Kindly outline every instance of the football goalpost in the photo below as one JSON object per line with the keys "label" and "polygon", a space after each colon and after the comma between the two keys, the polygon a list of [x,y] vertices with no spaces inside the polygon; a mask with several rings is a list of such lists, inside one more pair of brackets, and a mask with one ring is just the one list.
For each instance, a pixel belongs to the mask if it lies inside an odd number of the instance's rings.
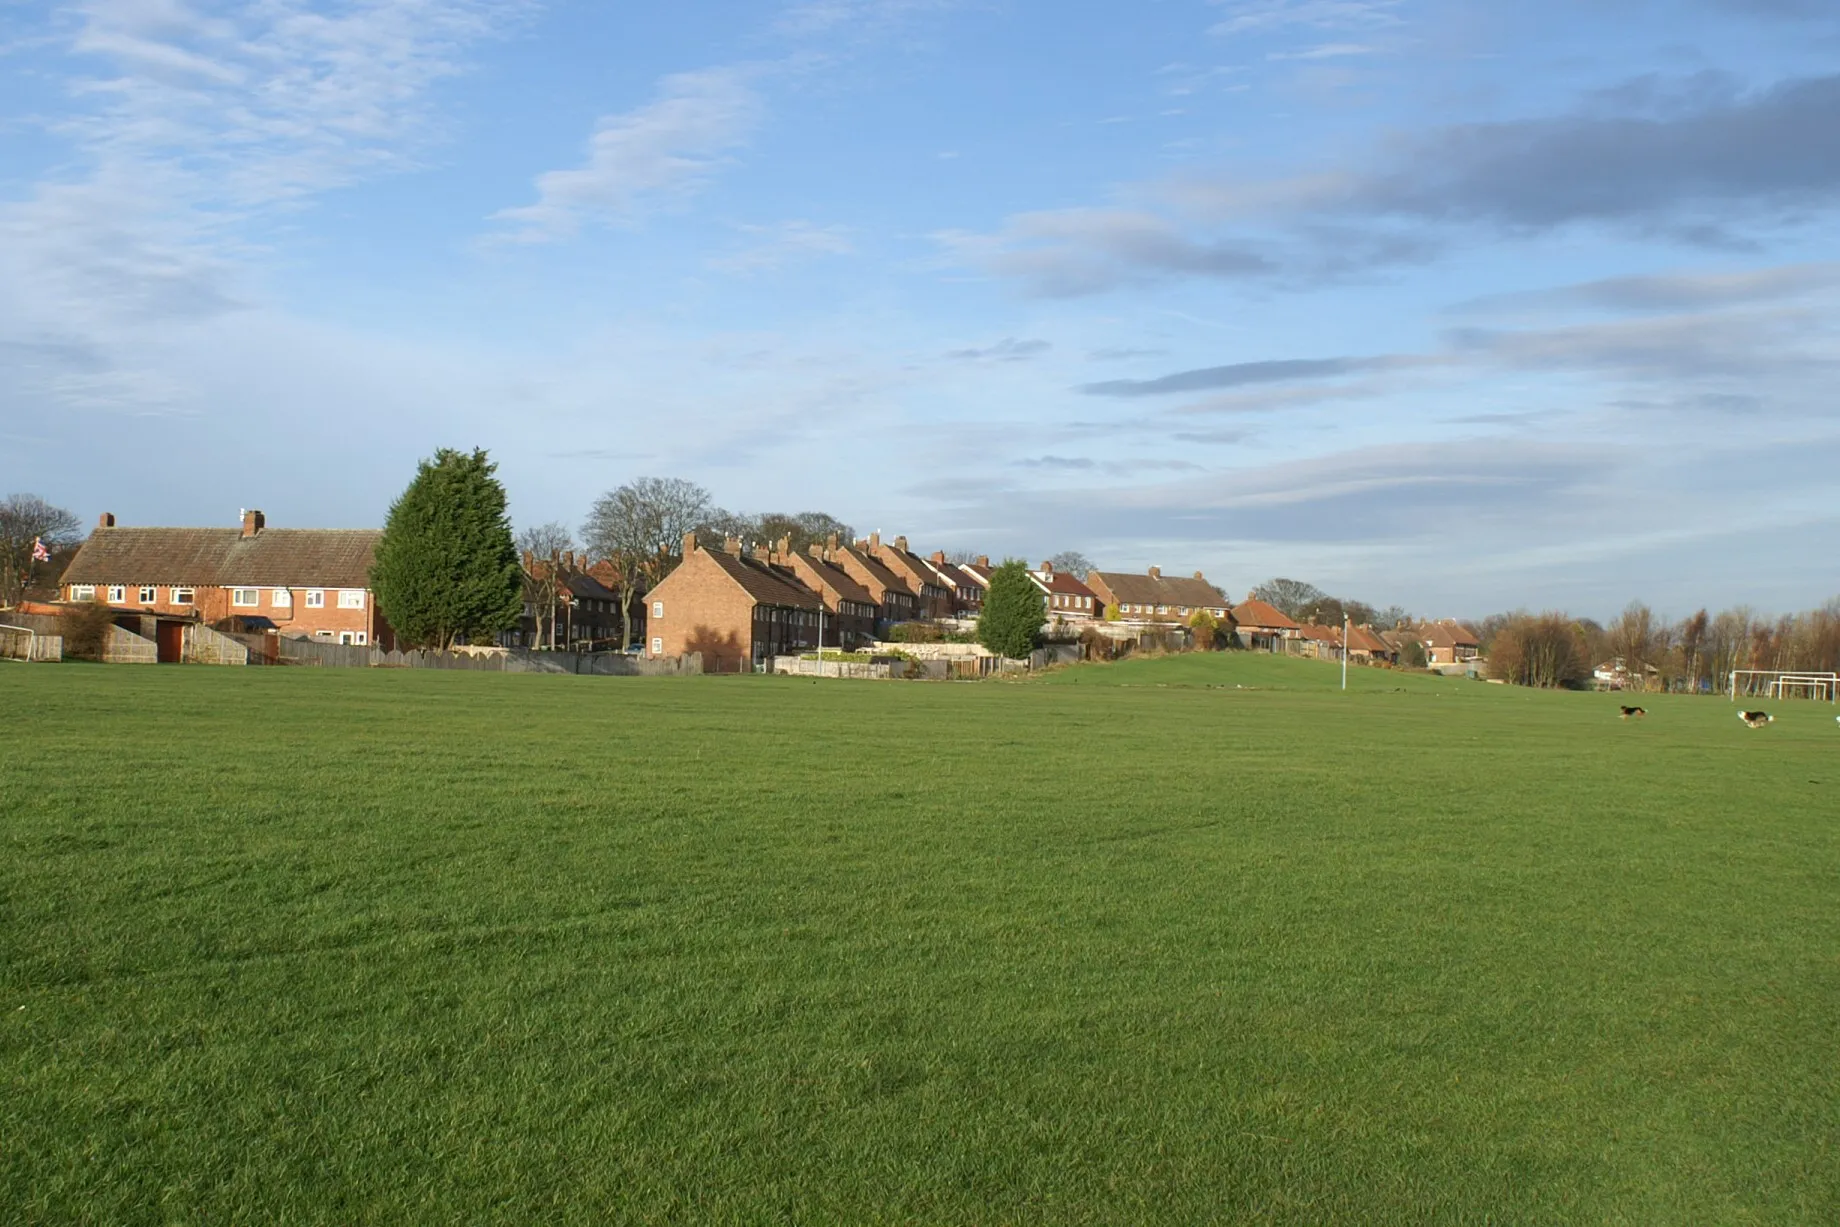
{"label": "football goalpost", "polygon": [[1730,699],[1735,702],[1740,695],[1768,697],[1774,699],[1801,697],[1840,703],[1840,672],[1747,669],[1732,671],[1729,675],[1728,689]]}

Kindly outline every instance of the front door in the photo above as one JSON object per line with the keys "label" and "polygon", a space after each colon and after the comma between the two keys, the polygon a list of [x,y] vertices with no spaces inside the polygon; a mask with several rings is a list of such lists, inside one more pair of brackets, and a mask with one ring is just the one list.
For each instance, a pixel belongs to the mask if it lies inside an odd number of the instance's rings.
{"label": "front door", "polygon": [[157,624],[156,633],[157,659],[159,663],[180,663],[183,658],[183,648],[184,622],[162,620]]}

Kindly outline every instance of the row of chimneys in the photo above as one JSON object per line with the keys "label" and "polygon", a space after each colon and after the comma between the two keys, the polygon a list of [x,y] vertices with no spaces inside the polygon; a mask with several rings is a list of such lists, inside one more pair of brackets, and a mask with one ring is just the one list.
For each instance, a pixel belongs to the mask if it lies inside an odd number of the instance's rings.
{"label": "row of chimneys", "polygon": [[[265,526],[265,517],[262,511],[254,509],[242,509],[240,513],[241,519],[241,538],[246,539],[253,538],[261,532]],[[98,522],[98,528],[114,528],[117,524],[117,518],[113,513],[105,512],[100,515]]]}

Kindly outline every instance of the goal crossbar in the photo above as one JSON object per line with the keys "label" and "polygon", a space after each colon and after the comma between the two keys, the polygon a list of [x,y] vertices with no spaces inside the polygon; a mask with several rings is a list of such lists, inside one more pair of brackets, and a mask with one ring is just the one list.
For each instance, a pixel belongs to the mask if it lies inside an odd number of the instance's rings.
{"label": "goal crossbar", "polygon": [[1757,694],[1758,681],[1764,679],[1763,693],[1773,698],[1784,699],[1798,695],[1831,703],[1840,702],[1840,673],[1829,671],[1744,669],[1731,671],[1728,677],[1728,693],[1731,700],[1736,701],[1741,685],[1746,694]]}

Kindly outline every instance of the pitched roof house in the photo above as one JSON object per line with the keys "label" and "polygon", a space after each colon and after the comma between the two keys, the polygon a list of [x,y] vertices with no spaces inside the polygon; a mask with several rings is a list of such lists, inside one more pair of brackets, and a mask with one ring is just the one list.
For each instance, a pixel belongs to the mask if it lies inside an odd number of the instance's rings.
{"label": "pitched roof house", "polygon": [[[569,550],[555,560],[535,558],[527,550],[522,559],[525,581],[525,604],[518,628],[500,636],[506,646],[563,648],[573,650],[593,650],[624,647],[625,624],[621,612],[617,569],[607,561],[590,565],[586,554],[578,555]],[[643,595],[636,595],[633,601],[633,635],[643,637]]]}
{"label": "pitched roof house", "polygon": [[1397,661],[1397,650],[1369,625],[1362,624],[1351,627],[1349,634],[1349,651],[1351,659],[1358,660],[1364,658],[1382,660],[1391,663]]}
{"label": "pitched roof house", "polygon": [[894,623],[914,620],[921,615],[920,600],[907,584],[861,543],[855,545],[839,543],[834,536],[827,542],[826,557],[870,593],[878,608],[877,627],[879,631]]}
{"label": "pitched roof house", "polygon": [[883,543],[877,531],[865,542],[856,542],[859,549],[864,547],[901,581],[917,599],[920,617],[929,619],[951,617],[954,611],[953,593],[948,586],[943,585],[929,564],[910,550],[906,536],[898,536],[890,543]]}
{"label": "pitched roof house", "polygon": [[647,654],[653,658],[702,652],[705,672],[741,672],[756,669],[772,656],[816,647],[821,598],[788,574],[778,571],[763,559],[743,556],[739,541],[729,538],[723,551],[702,550],[691,533],[682,538],[683,558],[677,567],[647,594]]}
{"label": "pitched roof house", "polygon": [[937,551],[925,560],[943,585],[953,594],[954,614],[959,617],[975,617],[981,609],[988,579],[980,580],[964,567],[948,562],[944,551]]}
{"label": "pitched roof house", "polygon": [[1044,561],[1039,570],[1028,573],[1043,596],[1045,614],[1050,621],[1057,619],[1067,621],[1092,619],[1101,616],[1103,603],[1093,590],[1069,572],[1056,570],[1051,561]]}
{"label": "pitched roof house", "polygon": [[1479,640],[1474,631],[1454,620],[1446,619],[1421,625],[1416,628],[1417,637],[1425,650],[1428,664],[1433,666],[1468,663],[1479,656]]}
{"label": "pitched roof house", "polygon": [[790,539],[782,537],[775,550],[772,561],[776,569],[789,572],[793,578],[820,597],[826,614],[820,625],[821,646],[851,649],[874,638],[878,606],[869,590],[855,580],[840,566],[828,560],[824,547],[814,541],[804,556],[790,549]]}
{"label": "pitched roof house", "polygon": [[1153,566],[1143,575],[1095,571],[1089,572],[1083,584],[1097,597],[1099,614],[1115,608],[1120,617],[1131,620],[1185,622],[1196,610],[1205,609],[1218,619],[1226,619],[1229,605],[1223,594],[1198,571],[1190,578],[1164,577],[1158,567]]}
{"label": "pitched roof house", "polygon": [[239,528],[123,527],[107,512],[72,560],[61,579],[61,596],[70,601],[101,600],[120,610],[160,618],[276,631],[283,635],[349,643],[388,645],[394,639],[376,604],[368,578],[381,530],[269,529],[260,510],[246,510]]}
{"label": "pitched roof house", "polygon": [[1340,628],[1308,623],[1298,624],[1298,636],[1293,642],[1300,645],[1300,655],[1313,656],[1319,659],[1340,660],[1342,650],[1342,637]]}
{"label": "pitched roof house", "polygon": [[1266,602],[1257,599],[1249,594],[1245,601],[1233,606],[1232,611],[1236,634],[1244,648],[1274,652],[1285,652],[1289,642],[1298,638],[1301,632],[1297,623]]}

